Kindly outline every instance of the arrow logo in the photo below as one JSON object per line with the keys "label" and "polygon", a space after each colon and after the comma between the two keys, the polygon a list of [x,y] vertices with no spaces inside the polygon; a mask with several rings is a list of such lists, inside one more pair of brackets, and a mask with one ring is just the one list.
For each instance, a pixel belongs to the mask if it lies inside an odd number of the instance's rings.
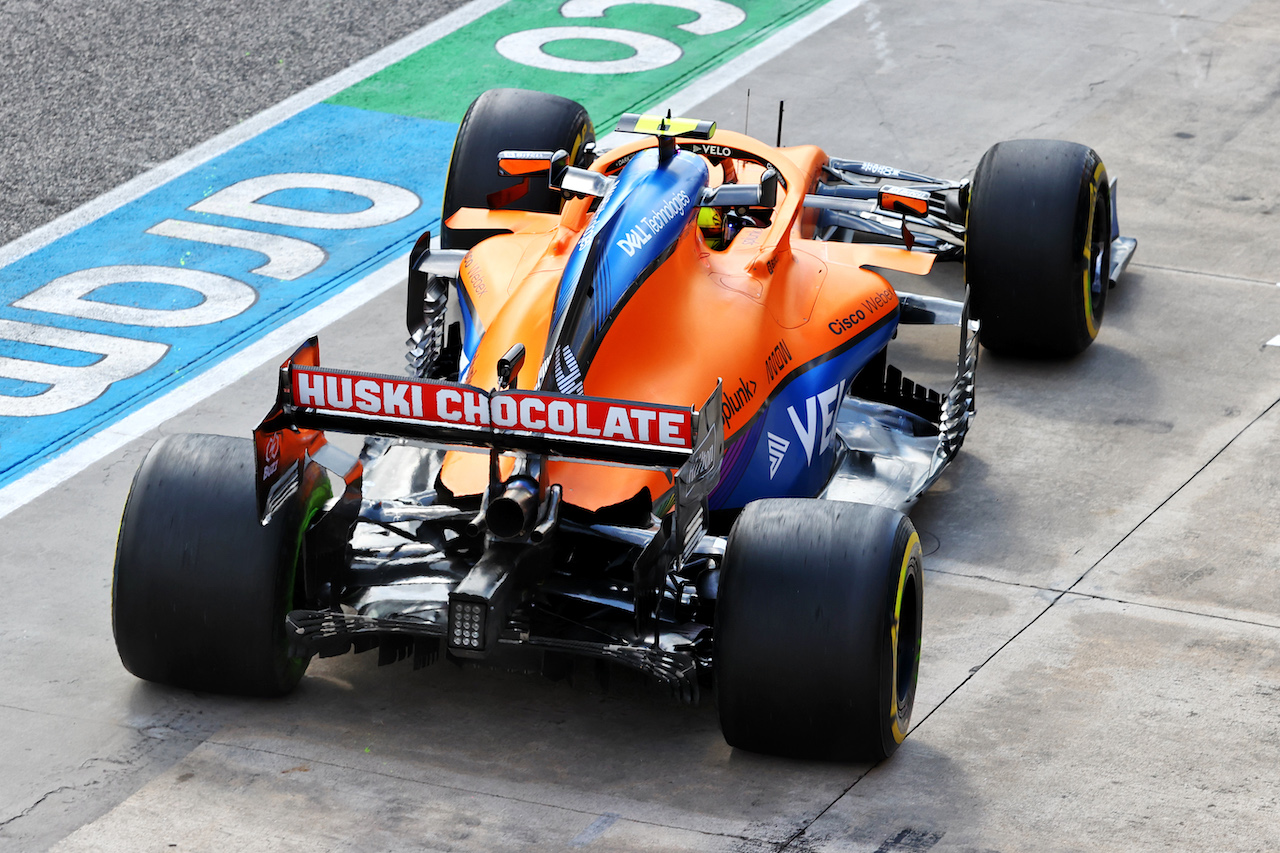
{"label": "arrow logo", "polygon": [[772,433],[766,433],[767,437],[769,457],[770,461],[770,479],[773,479],[790,445],[789,441],[778,436]]}

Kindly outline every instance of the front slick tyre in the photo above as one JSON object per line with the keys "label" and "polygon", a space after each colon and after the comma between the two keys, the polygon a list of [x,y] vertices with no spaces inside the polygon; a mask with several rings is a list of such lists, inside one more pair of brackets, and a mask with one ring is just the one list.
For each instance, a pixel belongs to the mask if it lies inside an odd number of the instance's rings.
{"label": "front slick tyre", "polygon": [[906,515],[882,507],[805,499],[777,499],[748,504],[730,532],[722,570],[715,625],[715,665],[720,723],[728,744],[747,750],[795,757],[876,761],[890,756],[902,742],[909,724],[918,674],[923,595],[922,563],[918,536]]}
{"label": "front slick tyre", "polygon": [[441,247],[449,249],[469,249],[488,237],[504,232],[484,229],[461,230],[448,227],[447,220],[462,207],[498,210],[518,210],[559,214],[564,196],[549,187],[546,173],[519,178],[503,177],[498,174],[497,155],[501,150],[566,150],[569,164],[578,165],[586,144],[595,142],[594,128],[584,107],[569,99],[541,92],[505,88],[485,91],[472,103],[459,126],[446,179],[442,208]]}
{"label": "front slick tyre", "polygon": [[255,495],[255,455],[252,441],[211,435],[169,435],[153,446],[137,472],[124,511],[117,548],[113,585],[112,621],[117,650],[126,669],[142,679],[201,691],[274,697],[292,691],[302,676],[309,660],[289,656],[284,617],[295,604],[302,512],[297,504],[282,508],[265,527],[259,523]]}
{"label": "front slick tyre", "polygon": [[982,321],[980,342],[993,353],[1015,357],[1060,358],[1077,355],[1093,343],[1102,322],[1109,285],[1111,234],[1110,190],[1104,165],[1094,150],[1075,143],[1047,140],[1022,140],[998,143],[982,157],[973,179],[967,225],[965,272],[970,285],[973,315]]}

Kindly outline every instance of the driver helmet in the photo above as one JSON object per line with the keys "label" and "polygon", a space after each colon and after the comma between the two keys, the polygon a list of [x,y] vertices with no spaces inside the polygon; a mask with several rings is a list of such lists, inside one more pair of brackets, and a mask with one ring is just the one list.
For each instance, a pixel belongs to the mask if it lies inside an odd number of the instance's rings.
{"label": "driver helmet", "polygon": [[726,220],[721,210],[715,207],[701,207],[698,213],[697,221],[705,242],[710,249],[717,250],[723,249],[727,245]]}

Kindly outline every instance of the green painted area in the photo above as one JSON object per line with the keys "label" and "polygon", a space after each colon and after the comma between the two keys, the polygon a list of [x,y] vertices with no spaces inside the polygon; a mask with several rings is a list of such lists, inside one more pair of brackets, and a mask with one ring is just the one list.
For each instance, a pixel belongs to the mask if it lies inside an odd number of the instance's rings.
{"label": "green painted area", "polygon": [[[575,99],[587,108],[601,136],[611,130],[620,114],[649,109],[707,72],[726,63],[788,25],[825,4],[828,0],[733,0],[747,18],[729,30],[700,36],[678,28],[698,18],[691,10],[635,2],[612,6],[600,18],[566,18],[559,12],[564,0],[513,0],[476,21],[329,99],[328,103],[402,115],[453,122],[460,122],[470,102],[487,88],[512,87],[540,90]],[[588,27],[624,30],[656,36],[680,47],[680,58],[659,68],[628,73],[600,74],[546,70],[504,58],[494,47],[500,39],[509,34],[549,27]],[[542,51],[551,56],[595,62],[623,60],[636,54],[631,47],[614,42],[578,38],[546,43]]]}
{"label": "green painted area", "polygon": [[634,53],[630,47],[621,43],[594,39],[578,39],[563,39],[546,44],[543,49],[545,53],[556,57],[586,61],[609,61],[626,59]]}

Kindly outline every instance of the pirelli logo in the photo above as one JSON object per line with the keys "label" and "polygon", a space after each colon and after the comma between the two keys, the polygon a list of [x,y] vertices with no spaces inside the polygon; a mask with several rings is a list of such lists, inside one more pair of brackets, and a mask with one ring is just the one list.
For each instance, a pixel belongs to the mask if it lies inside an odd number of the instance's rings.
{"label": "pirelli logo", "polygon": [[338,371],[294,365],[291,372],[292,400],[296,408],[314,412],[372,420],[407,422],[482,433],[510,433],[570,439],[580,442],[669,450],[693,450],[692,414],[691,409],[610,399],[519,391],[488,392],[472,386]]}

